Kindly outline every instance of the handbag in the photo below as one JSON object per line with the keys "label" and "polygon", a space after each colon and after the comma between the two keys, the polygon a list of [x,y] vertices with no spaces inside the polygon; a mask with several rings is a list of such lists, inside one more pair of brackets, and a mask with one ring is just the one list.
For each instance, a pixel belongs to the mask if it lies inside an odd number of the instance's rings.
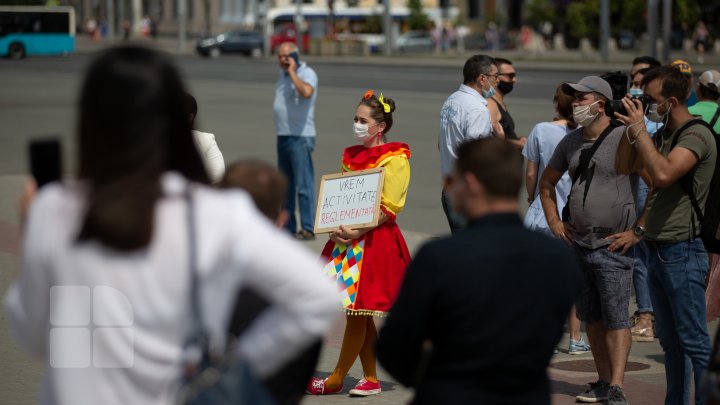
{"label": "handbag", "polygon": [[189,243],[190,285],[191,299],[192,329],[189,339],[184,345],[186,356],[183,379],[177,403],[185,405],[214,405],[219,404],[248,405],[271,405],[276,403],[266,390],[263,382],[256,378],[247,363],[232,350],[234,343],[227,344],[224,354],[213,356],[209,349],[209,335],[203,323],[199,297],[199,285],[200,279],[197,267],[197,253],[193,203],[189,184],[186,191]]}

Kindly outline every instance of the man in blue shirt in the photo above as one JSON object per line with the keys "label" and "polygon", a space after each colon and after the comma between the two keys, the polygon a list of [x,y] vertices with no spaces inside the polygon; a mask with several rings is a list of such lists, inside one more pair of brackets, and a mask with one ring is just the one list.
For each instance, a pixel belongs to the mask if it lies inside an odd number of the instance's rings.
{"label": "man in blue shirt", "polygon": [[[282,70],[277,81],[273,108],[275,128],[278,136],[277,147],[279,168],[289,179],[287,198],[283,207],[291,214],[285,228],[302,240],[311,240],[315,238],[313,232],[315,215],[314,192],[314,173],[312,155],[314,149],[316,132],[314,121],[314,108],[317,95],[318,78],[314,70],[305,63],[299,61],[297,45],[288,41],[278,47],[278,60]],[[298,231],[295,213],[296,197],[299,203],[300,219],[300,228]]]}
{"label": "man in blue shirt", "polygon": [[[464,141],[482,137],[489,137],[492,133],[490,117],[486,99],[494,94],[498,79],[498,68],[493,58],[485,55],[474,55],[466,61],[463,70],[463,82],[458,90],[449,97],[443,105],[440,116],[440,126],[438,138],[438,145],[440,154],[441,172],[444,180],[451,176],[458,146]],[[442,205],[452,232],[454,233],[464,228],[465,224],[462,216],[455,212],[449,200],[444,186],[441,197]]]}

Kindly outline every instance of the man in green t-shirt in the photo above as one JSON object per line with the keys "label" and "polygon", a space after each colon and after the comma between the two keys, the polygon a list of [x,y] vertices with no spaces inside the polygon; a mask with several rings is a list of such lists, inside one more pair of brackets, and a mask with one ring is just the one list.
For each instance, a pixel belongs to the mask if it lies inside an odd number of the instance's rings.
{"label": "man in green t-shirt", "polygon": [[[682,177],[691,172],[693,190],[701,208],[705,206],[717,158],[715,139],[711,131],[701,124],[693,124],[679,131],[693,117],[686,106],[687,82],[681,72],[671,67],[661,67],[647,72],[642,82],[644,92],[652,101],[646,107],[637,99],[624,98],[623,103],[628,112],[627,116],[615,114],[629,129],[621,141],[616,162],[619,172],[644,170],[653,183],[653,191],[646,210],[645,229],[638,227],[639,233],[644,234],[649,249],[650,291],[655,313],[657,332],[665,357],[667,390],[665,403],[685,403],[685,393],[690,393],[689,373],[693,371],[695,387],[699,387],[710,356],[711,346],[706,324],[705,279],[709,268],[707,252],[699,236],[700,224],[688,196],[679,184]],[[656,143],[652,140],[645,127],[644,114],[646,108],[650,121],[664,122],[663,131],[655,135]],[[702,403],[701,390],[695,389],[696,403]],[[685,358],[690,358],[692,370],[688,369]]]}
{"label": "man in green t-shirt", "polygon": [[701,75],[697,86],[697,92],[699,101],[688,110],[693,116],[700,116],[703,120],[712,126],[716,133],[720,133],[720,109],[718,105],[718,99],[720,99],[720,72],[713,70],[708,70]]}

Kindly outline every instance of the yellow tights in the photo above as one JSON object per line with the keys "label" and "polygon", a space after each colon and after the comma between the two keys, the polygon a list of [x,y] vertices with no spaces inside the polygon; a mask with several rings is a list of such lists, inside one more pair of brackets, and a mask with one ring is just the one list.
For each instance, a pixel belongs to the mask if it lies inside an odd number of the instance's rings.
{"label": "yellow tights", "polygon": [[360,315],[346,315],[347,321],[342,345],[338,361],[335,370],[328,378],[325,384],[326,389],[331,390],[341,385],[349,370],[359,355],[364,373],[364,378],[372,382],[377,382],[375,347],[377,339],[377,331],[372,316]]}

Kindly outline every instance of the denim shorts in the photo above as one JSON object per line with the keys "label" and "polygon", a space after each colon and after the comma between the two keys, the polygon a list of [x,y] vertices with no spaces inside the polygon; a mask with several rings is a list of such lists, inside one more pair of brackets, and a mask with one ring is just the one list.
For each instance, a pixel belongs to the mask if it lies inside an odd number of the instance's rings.
{"label": "denim shorts", "polygon": [[631,295],[634,259],[630,256],[608,251],[606,246],[595,249],[588,249],[575,244],[575,250],[581,259],[583,276],[583,284],[576,300],[577,317],[582,321],[589,322],[602,321],[607,329],[613,330],[630,328],[629,305]]}

